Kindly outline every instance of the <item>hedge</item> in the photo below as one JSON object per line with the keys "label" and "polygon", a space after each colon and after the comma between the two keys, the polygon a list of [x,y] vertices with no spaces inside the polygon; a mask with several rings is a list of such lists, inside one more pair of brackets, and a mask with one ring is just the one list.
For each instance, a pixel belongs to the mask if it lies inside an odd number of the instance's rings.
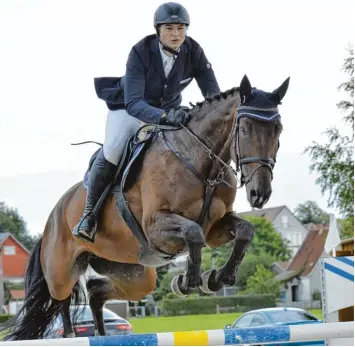
{"label": "hedge", "polygon": [[185,298],[181,299],[165,299],[162,304],[162,313],[166,316],[171,316],[193,314],[211,314],[216,313],[216,308],[218,304],[220,308],[228,308],[228,312],[244,312],[255,309],[271,307],[276,307],[276,301],[274,295],[264,294],[255,294],[253,295],[242,295],[222,297],[222,296]]}
{"label": "hedge", "polygon": [[5,322],[9,320],[9,319],[13,317],[13,315],[9,314],[0,314],[0,324]]}

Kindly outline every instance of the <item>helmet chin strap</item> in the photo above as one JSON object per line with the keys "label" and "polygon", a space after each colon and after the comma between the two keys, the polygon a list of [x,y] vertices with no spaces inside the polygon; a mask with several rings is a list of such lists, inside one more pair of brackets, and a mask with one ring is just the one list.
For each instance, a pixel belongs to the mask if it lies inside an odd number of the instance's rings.
{"label": "helmet chin strap", "polygon": [[179,54],[179,51],[177,51],[163,44],[161,40],[159,40],[163,48],[163,50],[164,50],[176,56]]}

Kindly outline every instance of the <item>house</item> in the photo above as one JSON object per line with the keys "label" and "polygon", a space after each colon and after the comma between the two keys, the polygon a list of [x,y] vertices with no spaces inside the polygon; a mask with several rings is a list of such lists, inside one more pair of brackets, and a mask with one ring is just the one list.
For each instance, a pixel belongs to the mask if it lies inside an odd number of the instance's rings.
{"label": "house", "polygon": [[296,217],[290,210],[287,206],[283,205],[283,206],[274,207],[237,213],[242,218],[246,216],[263,217],[270,221],[277,232],[281,234],[282,238],[290,242],[288,245],[292,252],[292,257],[296,254],[302,243],[306,237],[309,231],[305,227]]}
{"label": "house", "polygon": [[23,282],[26,268],[30,253],[11,233],[4,232],[6,233],[0,233],[0,244],[2,260],[2,264],[3,280],[16,283]]}
{"label": "house", "polygon": [[25,293],[25,291],[21,289],[18,290],[14,289],[9,291],[10,296],[8,305],[7,309],[9,314],[13,314],[13,315],[20,311],[24,303]]}
{"label": "house", "polygon": [[336,250],[336,257],[347,256],[354,256],[354,237],[350,238],[341,240],[340,244],[335,248]]}
{"label": "house", "polygon": [[284,261],[282,262],[276,262],[272,264],[271,269],[275,274],[279,274],[285,271],[287,271],[288,266],[290,265],[291,261]]}
{"label": "house", "polygon": [[[274,263],[270,269],[276,274],[275,279],[281,281],[281,297],[284,305],[291,306],[306,307],[304,308],[314,307],[314,300],[320,300],[319,296],[321,289],[321,270],[320,259],[326,255],[324,247],[328,233],[328,225],[324,225],[310,230],[304,241],[294,257],[288,264]],[[321,305],[319,301],[318,306]]]}

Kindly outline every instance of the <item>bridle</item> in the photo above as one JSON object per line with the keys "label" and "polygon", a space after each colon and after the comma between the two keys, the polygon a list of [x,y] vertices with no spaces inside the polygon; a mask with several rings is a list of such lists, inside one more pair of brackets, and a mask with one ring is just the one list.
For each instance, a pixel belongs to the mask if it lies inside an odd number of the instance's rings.
{"label": "bridle", "polygon": [[[239,140],[239,121],[241,117],[251,117],[255,114],[244,112],[261,111],[263,112],[268,111],[278,111],[278,108],[258,108],[245,106],[241,106],[237,108],[236,117],[231,134],[233,148],[236,154],[236,170],[224,161],[217,155],[195,134],[188,128],[181,124],[180,125],[186,132],[198,142],[208,155],[209,158],[219,166],[219,171],[215,179],[203,179],[198,171],[193,167],[188,158],[183,156],[180,152],[176,150],[171,142],[166,138],[165,134],[161,130],[160,135],[175,154],[204,184],[216,185],[221,183],[225,183],[230,187],[236,189],[242,188],[243,186],[251,181],[253,176],[260,168],[265,167],[269,169],[271,174],[271,179],[273,179],[273,169],[276,162],[275,158],[257,156],[253,157],[247,157],[241,158]],[[238,182],[238,172],[240,172],[240,185],[235,187],[231,186],[226,180],[230,172],[234,174]],[[253,163],[258,164],[256,168],[251,172],[249,176],[245,177],[243,173],[242,165]],[[227,169],[227,173],[225,173],[225,169]]]}
{"label": "bridle", "polygon": [[[256,114],[251,112],[276,112],[274,118],[279,117],[278,108],[261,108],[246,106],[239,106],[237,110],[236,119],[233,130],[233,145],[236,155],[236,163],[237,171],[240,171],[241,175],[240,181],[242,186],[250,182],[253,176],[260,168],[265,167],[269,169],[271,176],[271,181],[273,178],[273,169],[276,162],[276,158],[264,157],[257,156],[255,157],[247,157],[241,158],[240,152],[239,137],[238,135],[239,131],[239,122],[241,117],[245,117],[254,118]],[[243,164],[249,164],[254,163],[259,164],[251,173],[248,177],[244,176],[242,168]],[[272,118],[267,121],[273,120]],[[278,145],[279,148],[279,142]]]}

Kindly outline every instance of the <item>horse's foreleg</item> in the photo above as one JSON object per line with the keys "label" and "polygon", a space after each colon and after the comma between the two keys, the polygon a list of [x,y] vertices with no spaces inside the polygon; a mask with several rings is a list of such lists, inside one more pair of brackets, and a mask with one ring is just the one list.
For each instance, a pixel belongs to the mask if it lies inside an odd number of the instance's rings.
{"label": "horse's foreleg", "polygon": [[213,247],[218,247],[230,241],[234,240],[234,246],[230,256],[226,263],[218,270],[213,269],[203,273],[202,278],[203,283],[200,289],[206,293],[210,293],[218,291],[225,285],[233,285],[235,282],[237,270],[244,257],[245,252],[252,240],[254,235],[254,228],[251,223],[238,217],[233,211],[225,216],[213,226],[207,236],[207,243]]}
{"label": "horse's foreleg", "polygon": [[187,261],[187,265],[185,273],[177,276],[173,279],[171,287],[174,292],[178,295],[184,295],[192,293],[193,290],[201,284],[200,270],[201,268],[201,252],[205,242],[203,231],[201,227],[198,224],[179,215],[163,212],[158,212],[155,216],[154,221],[149,228],[148,237],[155,247],[169,254],[175,254],[183,249],[187,246],[189,254]]}

